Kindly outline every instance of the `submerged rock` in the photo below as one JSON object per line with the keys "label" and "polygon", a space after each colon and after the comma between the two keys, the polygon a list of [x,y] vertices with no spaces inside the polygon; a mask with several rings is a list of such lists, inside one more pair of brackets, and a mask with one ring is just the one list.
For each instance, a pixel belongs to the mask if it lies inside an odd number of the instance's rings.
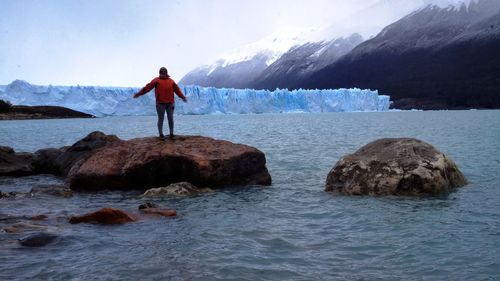
{"label": "submerged rock", "polygon": [[26,236],[19,239],[19,243],[23,246],[30,247],[41,247],[46,245],[54,241],[58,236],[54,234],[47,233],[41,232],[37,232],[39,233],[30,234]]}
{"label": "submerged rock", "polygon": [[3,193],[5,192],[0,191],[0,199],[5,198],[12,198],[17,197],[15,196],[19,193],[15,192],[9,192]]}
{"label": "submerged rock", "polygon": [[145,202],[147,203],[144,203],[140,205],[139,205],[138,209],[140,210],[150,208],[157,208],[158,206],[157,204],[149,202]]}
{"label": "submerged rock", "polygon": [[[3,228],[3,232],[4,231],[8,233],[19,233],[29,231],[45,231],[49,229],[50,229],[54,228],[46,225],[42,225],[34,223],[22,221],[18,222],[10,225]],[[29,221],[29,218],[25,218],[28,219]]]}
{"label": "submerged rock", "polygon": [[146,203],[140,205],[138,209],[143,213],[150,214],[154,214],[163,216],[168,217],[172,217],[176,216],[176,211],[172,209],[169,209],[161,208],[156,204],[150,202],[146,202]]}
{"label": "submerged rock", "polygon": [[72,189],[83,190],[120,189],[143,189],[147,187],[156,187],[165,186],[175,182],[188,181],[196,185],[207,185],[215,187],[252,184],[271,185],[271,177],[266,167],[265,155],[257,149],[249,146],[198,136],[179,136],[174,140],[164,141],[154,137],[134,139],[126,141],[119,141],[101,148],[79,164],[73,166],[68,176],[68,181]]}
{"label": "submerged rock", "polygon": [[429,144],[419,140],[410,138],[388,138],[374,141],[364,146],[353,154],[343,156],[336,164],[327,177],[325,190],[348,195],[407,195],[440,194],[448,192],[455,188],[466,185],[467,181],[453,161]]}
{"label": "submerged rock", "polygon": [[89,213],[79,216],[72,216],[69,220],[70,224],[85,223],[94,223],[110,225],[115,224],[121,224],[136,221],[130,215],[123,211],[118,209],[108,208],[103,208],[99,210],[91,213]]}
{"label": "submerged rock", "polygon": [[147,214],[151,214],[160,215],[166,217],[175,217],[177,214],[175,210],[171,209],[153,208],[143,208],[145,209],[140,209],[140,211]]}
{"label": "submerged rock", "polygon": [[66,186],[64,185],[38,185],[40,186],[33,187],[30,192],[30,194],[46,194],[54,196],[63,197],[67,198],[73,196],[73,191]]}
{"label": "submerged rock", "polygon": [[153,197],[174,196],[190,196],[197,195],[203,192],[210,192],[211,190],[206,188],[200,189],[188,182],[180,182],[178,183],[174,183],[167,186],[166,187],[152,188],[144,192],[143,197]]}

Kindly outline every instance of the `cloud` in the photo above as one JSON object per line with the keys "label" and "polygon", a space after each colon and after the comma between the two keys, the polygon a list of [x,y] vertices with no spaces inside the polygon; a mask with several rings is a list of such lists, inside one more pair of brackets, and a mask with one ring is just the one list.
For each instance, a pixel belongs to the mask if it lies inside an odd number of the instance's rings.
{"label": "cloud", "polygon": [[[15,79],[23,79],[36,84],[76,85],[141,86],[157,74],[158,67],[165,65],[177,81],[190,70],[214,59],[221,53],[259,40],[283,29],[333,26],[342,34],[358,30],[365,35],[374,33],[385,24],[402,16],[401,1],[389,0],[273,0],[234,1],[230,0],[132,1],[104,0],[68,1],[2,0],[0,4],[0,84],[6,84]],[[409,7],[424,0],[404,0]],[[385,7],[379,11],[369,10],[377,5]]]}

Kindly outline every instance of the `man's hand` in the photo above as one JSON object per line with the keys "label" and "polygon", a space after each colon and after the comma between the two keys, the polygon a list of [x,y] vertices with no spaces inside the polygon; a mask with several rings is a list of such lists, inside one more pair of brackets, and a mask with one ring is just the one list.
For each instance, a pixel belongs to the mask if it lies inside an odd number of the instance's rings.
{"label": "man's hand", "polygon": [[186,102],[187,102],[187,97],[182,98],[183,101]]}
{"label": "man's hand", "polygon": [[140,96],[139,93],[135,93],[133,96],[133,98],[138,98]]}

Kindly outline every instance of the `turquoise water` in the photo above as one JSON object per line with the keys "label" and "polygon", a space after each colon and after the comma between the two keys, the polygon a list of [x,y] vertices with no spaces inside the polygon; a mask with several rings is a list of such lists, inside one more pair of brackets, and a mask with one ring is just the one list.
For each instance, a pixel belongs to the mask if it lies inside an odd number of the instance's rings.
{"label": "turquoise water", "polygon": [[[143,201],[135,192],[106,192],[91,194],[78,194],[69,199],[39,196],[0,200],[0,215],[25,215],[46,214],[50,219],[42,223],[61,236],[57,241],[42,248],[26,249],[15,243],[19,235],[0,232],[0,280],[50,279],[55,280],[294,280],[499,280],[500,273],[500,111],[444,111],[440,112],[408,112],[176,116],[177,133],[209,136],[255,146],[265,152],[273,182],[271,187],[230,188],[194,197],[159,199],[153,200],[158,204],[177,209],[178,218],[145,220],[120,226],[74,225],[67,224],[67,217],[109,206],[133,212]],[[323,192],[326,175],[340,157],[373,140],[382,137],[416,137],[430,143],[451,157],[470,181],[468,186],[446,196],[436,198],[358,197],[339,196]],[[19,151],[34,151],[40,148],[69,145],[96,129],[125,139],[155,134],[155,117],[112,117],[99,119],[0,121],[0,145],[12,146]],[[28,191],[34,185],[45,183],[59,183],[63,180],[50,176],[19,178],[0,178],[0,191]],[[1,220],[0,227],[7,226]]]}

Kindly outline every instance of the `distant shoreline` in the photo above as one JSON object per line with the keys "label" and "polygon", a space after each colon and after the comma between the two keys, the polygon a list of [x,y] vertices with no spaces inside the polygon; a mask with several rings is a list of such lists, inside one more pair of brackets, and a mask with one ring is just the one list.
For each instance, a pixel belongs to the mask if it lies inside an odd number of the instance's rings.
{"label": "distant shoreline", "polygon": [[67,108],[58,106],[35,106],[13,105],[10,111],[0,113],[0,120],[22,120],[45,119],[55,119],[78,118],[94,118],[95,116]]}

